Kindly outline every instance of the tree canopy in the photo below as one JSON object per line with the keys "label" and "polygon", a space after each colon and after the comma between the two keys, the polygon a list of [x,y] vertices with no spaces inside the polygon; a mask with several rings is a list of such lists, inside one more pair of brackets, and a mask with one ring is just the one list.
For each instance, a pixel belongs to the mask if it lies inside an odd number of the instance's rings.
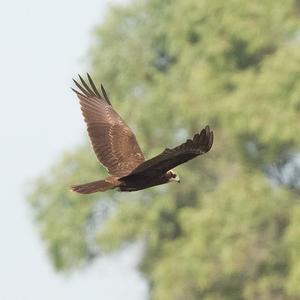
{"label": "tree canopy", "polygon": [[144,253],[139,267],[149,281],[151,300],[276,299],[300,299],[300,232],[299,173],[293,172],[285,166],[296,165],[300,146],[300,53],[299,48],[300,2],[296,0],[265,0],[241,1],[198,0],[174,1],[142,0],[112,7],[101,25],[96,28],[89,55],[90,67],[96,82],[104,83],[114,106],[134,131],[147,158],[186,140],[208,123],[215,132],[215,142],[211,153],[177,168],[183,184],[158,187],[136,193],[110,193],[81,196],[68,192],[68,186],[72,183],[83,182],[104,177],[105,171],[99,164],[87,143],[62,155],[61,159],[36,181],[28,198],[34,211],[41,235],[47,246],[51,260],[59,271],[70,271],[92,261],[97,256],[119,249],[128,243],[139,241],[144,242]]}

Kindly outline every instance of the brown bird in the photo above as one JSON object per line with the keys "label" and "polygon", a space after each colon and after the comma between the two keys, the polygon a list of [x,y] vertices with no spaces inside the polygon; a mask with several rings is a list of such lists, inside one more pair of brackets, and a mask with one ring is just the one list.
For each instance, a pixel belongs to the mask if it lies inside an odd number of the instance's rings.
{"label": "brown bird", "polygon": [[87,74],[89,85],[79,76],[81,84],[74,80],[73,81],[80,91],[71,88],[77,94],[93,149],[100,163],[105,166],[108,172],[108,177],[103,180],[96,181],[84,184],[71,186],[71,190],[78,193],[85,194],[116,189],[123,191],[136,191],[163,184],[174,181],[180,182],[179,177],[171,169],[183,163],[207,152],[211,149],[213,142],[213,133],[207,125],[201,132],[194,135],[193,139],[189,139],[184,143],[172,149],[167,148],[160,154],[146,161],[142,152],[132,131],[113,108],[105,90],[101,84],[102,95],[98,91],[89,74]]}

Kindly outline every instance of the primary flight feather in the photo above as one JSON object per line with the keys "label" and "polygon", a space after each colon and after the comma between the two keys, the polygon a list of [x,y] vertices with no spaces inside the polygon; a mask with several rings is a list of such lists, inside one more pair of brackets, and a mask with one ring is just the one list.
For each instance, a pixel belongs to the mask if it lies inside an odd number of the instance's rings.
{"label": "primary flight feather", "polygon": [[213,133],[207,125],[201,132],[194,135],[193,139],[189,139],[184,143],[172,149],[166,149],[160,154],[146,161],[134,134],[124,121],[113,108],[105,90],[101,84],[101,89],[102,95],[97,89],[89,74],[87,74],[89,84],[79,75],[80,83],[75,80],[73,80],[79,90],[72,89],[78,96],[81,109],[87,128],[93,149],[99,161],[108,170],[108,175],[106,179],[79,185],[72,186],[70,190],[83,194],[87,194],[114,189],[118,189],[121,191],[136,191],[174,181],[179,182],[179,178],[171,169],[183,163],[209,151],[213,143]]}

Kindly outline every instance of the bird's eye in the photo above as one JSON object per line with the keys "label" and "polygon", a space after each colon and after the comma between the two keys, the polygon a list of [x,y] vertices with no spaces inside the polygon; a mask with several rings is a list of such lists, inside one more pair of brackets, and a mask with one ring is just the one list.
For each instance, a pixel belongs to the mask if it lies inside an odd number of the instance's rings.
{"label": "bird's eye", "polygon": [[175,178],[176,176],[176,174],[172,173],[172,178]]}

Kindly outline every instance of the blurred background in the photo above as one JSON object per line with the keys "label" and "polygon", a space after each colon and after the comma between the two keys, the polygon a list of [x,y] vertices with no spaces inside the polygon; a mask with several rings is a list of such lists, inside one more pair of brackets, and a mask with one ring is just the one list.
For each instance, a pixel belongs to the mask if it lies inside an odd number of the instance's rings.
{"label": "blurred background", "polygon": [[[109,299],[193,300],[242,299],[300,299],[300,17],[300,0],[228,0],[187,0],[61,1],[13,0],[2,5],[0,16],[1,56],[1,105],[0,116],[2,204],[0,215],[1,252],[0,259],[0,299]],[[134,131],[146,157],[160,153],[164,148],[176,146],[209,123],[215,134],[215,142],[211,152],[176,169],[181,179],[181,185],[166,185],[135,193],[112,192],[83,196],[68,192],[69,185],[104,178],[105,170],[98,164],[89,144],[77,100],[69,88],[77,73],[84,75],[88,70],[97,84],[103,83],[116,109]]]}

